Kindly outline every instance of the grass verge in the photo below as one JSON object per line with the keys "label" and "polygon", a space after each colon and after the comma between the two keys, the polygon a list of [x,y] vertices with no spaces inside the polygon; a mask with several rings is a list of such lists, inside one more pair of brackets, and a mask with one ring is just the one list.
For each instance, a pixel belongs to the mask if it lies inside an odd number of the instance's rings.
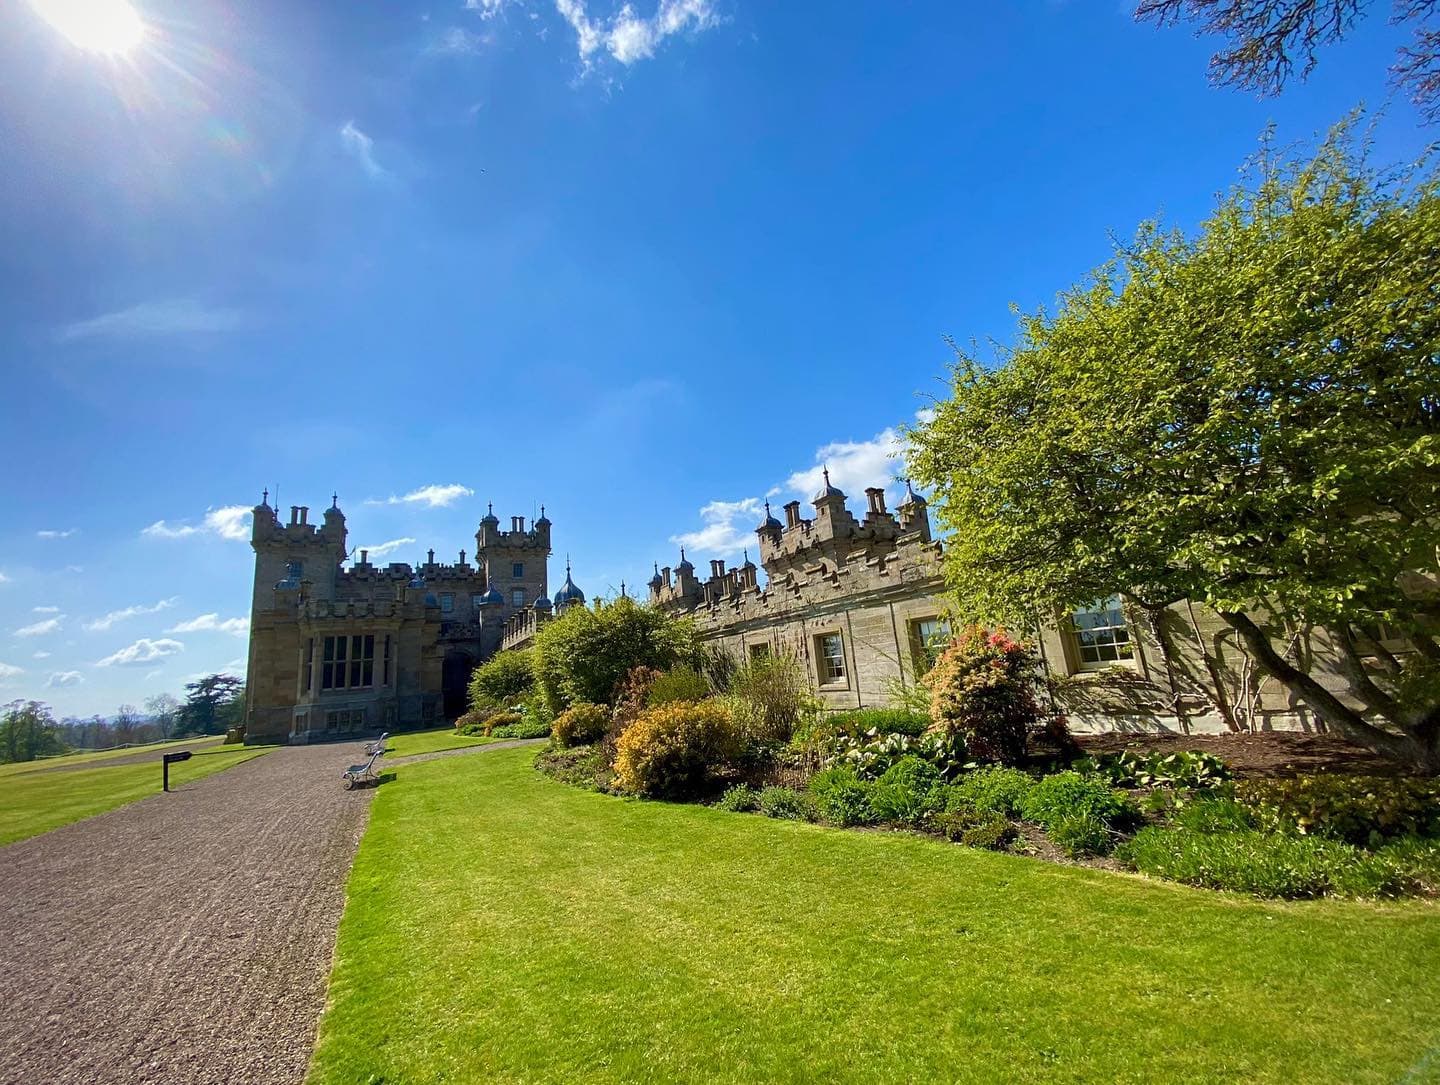
{"label": "grass verge", "polygon": [[452,726],[422,731],[402,733],[391,735],[387,742],[387,757],[400,757],[487,744],[497,740],[483,736],[458,736]]}
{"label": "grass verge", "polygon": [[8,763],[0,766],[0,777],[19,775],[61,767],[68,768],[82,764],[100,763],[121,758],[155,754],[155,763],[159,764],[159,755],[178,747],[188,747],[197,751],[220,745],[224,736],[217,735],[144,744],[98,751],[64,754],[32,761]]}
{"label": "grass verge", "polygon": [[[113,809],[161,790],[162,767],[158,758],[142,763],[23,774],[5,779],[0,789],[0,845],[8,844]],[[191,759],[170,766],[171,788],[211,775],[269,751],[272,747],[230,745],[196,752]]]}
{"label": "grass verge", "polygon": [[1268,903],[958,847],[902,834],[835,830],[698,807],[627,801],[566,787],[535,772],[524,749],[401,767],[379,794],[348,887],[327,1008],[309,1083],[442,1081],[1131,1081],[1364,1082],[1436,1080],[1422,1060],[1440,1035],[1440,909],[1428,904]]}

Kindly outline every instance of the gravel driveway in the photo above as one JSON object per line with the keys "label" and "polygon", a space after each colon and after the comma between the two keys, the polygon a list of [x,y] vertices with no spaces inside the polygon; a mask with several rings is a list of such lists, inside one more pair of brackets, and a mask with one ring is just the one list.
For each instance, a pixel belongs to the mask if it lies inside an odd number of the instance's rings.
{"label": "gravel driveway", "polygon": [[366,823],[373,790],[343,791],[339,773],[360,756],[360,743],[282,748],[195,783],[0,849],[0,1082],[74,1082],[295,1083],[304,1077],[324,997],[347,874]]}

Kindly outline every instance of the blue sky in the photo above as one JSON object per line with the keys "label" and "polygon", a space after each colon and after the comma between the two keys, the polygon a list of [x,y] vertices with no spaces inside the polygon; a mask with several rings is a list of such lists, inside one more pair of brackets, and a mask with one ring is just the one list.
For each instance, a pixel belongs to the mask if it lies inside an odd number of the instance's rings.
{"label": "blue sky", "polygon": [[[569,551],[578,583],[593,595],[640,583],[688,537],[697,563],[748,544],[759,499],[809,498],[822,461],[849,493],[894,475],[893,432],[944,387],[948,337],[1008,339],[1019,307],[1041,306],[1107,255],[1107,235],[1155,214],[1193,225],[1273,120],[1283,141],[1309,137],[1361,102],[1382,106],[1396,34],[1378,14],[1281,98],[1263,101],[1206,83],[1212,42],[1136,24],[1117,3],[759,3],[754,0],[458,0],[442,4],[136,0],[146,39],[123,57],[79,51],[24,2],[0,11],[0,337],[8,459],[0,534],[0,697],[37,696],[66,714],[106,713],[214,669],[242,671],[252,562],[245,515],[265,486],[318,512],[338,490],[355,548],[393,543],[388,561],[469,551],[487,500],[502,518],[546,507],[555,525],[552,589]],[[1377,134],[1381,159],[1412,155],[1426,140],[1408,103],[1392,101]]]}

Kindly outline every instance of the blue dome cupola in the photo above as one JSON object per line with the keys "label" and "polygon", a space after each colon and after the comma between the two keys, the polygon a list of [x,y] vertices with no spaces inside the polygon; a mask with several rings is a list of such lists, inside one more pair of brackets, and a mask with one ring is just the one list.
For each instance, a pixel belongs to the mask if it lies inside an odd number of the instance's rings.
{"label": "blue dome cupola", "polygon": [[566,571],[566,577],[563,585],[556,593],[554,599],[554,605],[557,610],[564,609],[572,605],[583,605],[585,601],[585,596],[582,590],[573,582],[570,562],[567,556]]}

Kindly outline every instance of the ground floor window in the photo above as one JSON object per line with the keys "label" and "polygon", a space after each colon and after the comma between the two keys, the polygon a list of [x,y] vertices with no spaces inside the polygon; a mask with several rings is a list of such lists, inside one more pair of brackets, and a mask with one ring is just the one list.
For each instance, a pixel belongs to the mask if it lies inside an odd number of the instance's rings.
{"label": "ground floor window", "polygon": [[838,632],[820,634],[816,639],[816,652],[820,681],[822,685],[844,683],[847,675],[842,634]]}
{"label": "ground floor window", "polygon": [[769,659],[771,655],[770,645],[766,643],[751,644],[748,649],[749,657],[752,661],[760,661]]}
{"label": "ground floor window", "polygon": [[1118,595],[1086,607],[1076,608],[1071,617],[1071,635],[1080,669],[1094,669],[1133,659],[1133,648]]}
{"label": "ground floor window", "polygon": [[912,621],[909,626],[912,657],[916,674],[922,676],[929,672],[951,640],[952,633],[949,621],[940,617],[929,617]]}
{"label": "ground floor window", "polygon": [[521,608],[525,606],[526,602],[526,591],[522,588],[517,588],[512,590],[512,606],[516,608]]}
{"label": "ground floor window", "polygon": [[373,685],[374,658],[374,635],[328,636],[324,638],[322,669],[322,689],[364,688]]}
{"label": "ground floor window", "polygon": [[326,711],[326,727],[327,731],[341,732],[359,730],[363,729],[365,724],[365,709],[344,709]]}

